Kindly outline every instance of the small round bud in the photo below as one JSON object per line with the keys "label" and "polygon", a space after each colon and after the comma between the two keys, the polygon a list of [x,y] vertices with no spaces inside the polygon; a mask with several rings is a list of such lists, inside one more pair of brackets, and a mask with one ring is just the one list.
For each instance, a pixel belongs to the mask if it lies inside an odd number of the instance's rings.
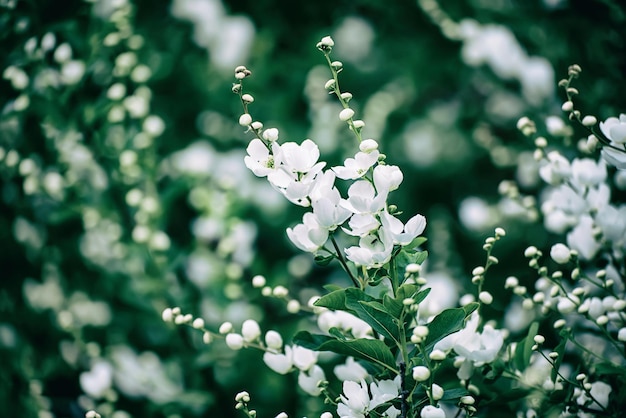
{"label": "small round bud", "polygon": [[536,256],[538,252],[538,249],[534,246],[529,246],[524,252],[524,256],[528,258],[530,258]]}
{"label": "small round bud", "polygon": [[545,337],[541,335],[536,335],[533,339],[535,343],[539,344],[543,344],[545,341]]}
{"label": "small round bud", "polygon": [[204,332],[203,335],[203,341],[205,344],[209,344],[211,343],[213,338],[211,334],[208,332]]}
{"label": "small round bud", "polygon": [[282,348],[283,342],[282,336],[276,331],[272,330],[270,330],[266,332],[265,337],[265,342],[268,348],[275,349],[273,350],[278,350]]}
{"label": "small round bud", "polygon": [[412,274],[419,273],[421,269],[421,267],[419,264],[413,263],[409,263],[405,268],[405,272],[409,274]]}
{"label": "small round bud", "polygon": [[253,103],[254,101],[254,99],[252,95],[248,94],[245,94],[241,96],[242,101],[248,104]]}
{"label": "small round bud", "polygon": [[427,326],[421,325],[419,325],[414,328],[412,334],[423,338],[425,337],[429,334],[429,330]]}
{"label": "small round bud", "polygon": [[559,329],[566,325],[566,321],[563,319],[559,319],[554,322],[553,326],[555,329]]}
{"label": "small round bud", "polygon": [[359,148],[361,152],[370,153],[373,151],[378,149],[378,143],[373,139],[367,139],[363,141],[359,144]]}
{"label": "small round bud", "polygon": [[326,36],[321,39],[321,40],[317,45],[318,48],[323,49],[330,49],[334,46],[334,42],[332,38],[330,36]]}
{"label": "small round bud", "polygon": [[288,294],[288,290],[284,286],[278,285],[280,286],[276,286],[272,291],[273,296],[278,297],[286,297]]}
{"label": "small round bud", "polygon": [[548,144],[548,142],[545,137],[537,137],[534,142],[536,147],[541,148],[545,148]]}
{"label": "small round bud", "polygon": [[162,320],[165,322],[172,322],[174,317],[173,312],[174,311],[170,308],[167,308],[163,310],[162,315]]}
{"label": "small round bud", "polygon": [[475,267],[472,271],[472,275],[475,276],[479,276],[484,274],[485,272],[485,271],[484,267],[480,266],[479,267]]}
{"label": "small round bud", "polygon": [[431,396],[433,400],[437,401],[443,398],[444,393],[444,389],[440,386],[436,384],[433,383],[431,387]]}
{"label": "small round bud", "polygon": [[192,327],[195,329],[200,329],[204,328],[205,324],[204,320],[201,318],[195,318],[192,323]]}
{"label": "small round bud", "polygon": [[473,405],[475,402],[475,398],[469,395],[465,395],[467,396],[462,396],[460,399],[460,403],[464,404],[465,405]]}
{"label": "small round bud", "polygon": [[286,308],[289,313],[294,314],[298,313],[300,311],[301,307],[300,301],[293,299],[287,303],[287,307]]}
{"label": "small round bud", "polygon": [[486,291],[482,291],[479,295],[479,300],[484,304],[488,305],[492,303],[493,301],[493,297],[490,293]]}
{"label": "small round bud", "polygon": [[325,83],[324,87],[326,90],[330,90],[330,91],[334,90],[336,85],[336,81],[334,79],[330,79]]}
{"label": "small round bud", "polygon": [[347,92],[342,92],[340,96],[343,101],[348,102],[352,99],[353,95],[351,93]]}
{"label": "small round bud", "polygon": [[339,119],[343,121],[347,121],[351,119],[354,116],[355,112],[350,108],[346,108],[342,110],[339,115]]}
{"label": "small round bud", "polygon": [[583,116],[582,122],[581,122],[583,126],[590,127],[596,125],[597,121],[597,118],[593,116],[589,115],[588,115],[584,117]]}
{"label": "small round bud", "polygon": [[252,122],[252,118],[250,115],[250,114],[245,113],[241,115],[239,119],[239,124],[242,126],[249,126]]}
{"label": "small round bud", "polygon": [[364,127],[365,126],[365,122],[361,120],[353,120],[353,125],[355,129],[360,129]]}
{"label": "small round bud", "polygon": [[436,349],[430,353],[429,358],[434,361],[442,361],[446,358],[446,354],[442,350]]}
{"label": "small round bud", "polygon": [[342,70],[343,66],[343,63],[339,61],[333,61],[331,64],[331,66],[334,70],[338,72]]}
{"label": "small round bud", "polygon": [[427,367],[423,366],[417,366],[413,368],[412,373],[413,379],[418,382],[422,382],[428,380],[430,377],[431,373],[429,369]]}
{"label": "small round bud", "polygon": [[261,288],[266,285],[266,280],[264,276],[260,275],[257,275],[252,278],[252,283],[253,287],[257,288]]}
{"label": "small round bud", "polygon": [[228,347],[233,350],[239,350],[243,347],[244,343],[244,339],[242,335],[235,333],[229,333],[228,335],[227,333],[225,340]]}
{"label": "small round bud", "polygon": [[573,102],[568,100],[569,101],[564,102],[562,106],[561,107],[562,110],[566,112],[570,112],[574,110],[574,106]]}
{"label": "small round bud", "polygon": [[261,331],[258,322],[252,319],[248,319],[243,322],[242,327],[242,331],[241,331],[243,338],[246,342],[252,342],[258,339],[261,334]]}
{"label": "small round bud", "polygon": [[506,278],[505,283],[505,289],[517,287],[519,283],[519,281],[516,277],[512,276],[510,276]]}
{"label": "small round bud", "polygon": [[227,334],[231,332],[233,328],[233,327],[232,323],[228,322],[225,322],[221,324],[219,328],[219,333],[222,334]]}
{"label": "small round bud", "polygon": [[235,401],[240,402],[244,402],[246,403],[250,402],[250,396],[248,392],[247,391],[243,391],[238,393],[237,393],[235,397]]}
{"label": "small round bud", "polygon": [[253,131],[258,131],[262,129],[263,128],[263,124],[259,121],[255,121],[250,124],[251,129],[255,130]]}
{"label": "small round bud", "polygon": [[506,235],[506,231],[502,228],[501,227],[497,227],[495,230],[495,233],[496,237],[504,237]]}

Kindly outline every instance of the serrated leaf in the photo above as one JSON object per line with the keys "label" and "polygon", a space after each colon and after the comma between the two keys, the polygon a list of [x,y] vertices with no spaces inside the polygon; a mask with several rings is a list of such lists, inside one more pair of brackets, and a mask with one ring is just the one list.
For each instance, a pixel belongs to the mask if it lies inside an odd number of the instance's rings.
{"label": "serrated leaf", "polygon": [[537,334],[539,326],[539,322],[533,322],[530,326],[527,336],[518,343],[514,355],[514,359],[515,367],[520,371],[524,371],[530,363],[530,359],[532,354],[532,347],[535,343],[534,338]]}
{"label": "serrated leaf", "polygon": [[427,325],[429,330],[428,336],[426,337],[425,344],[427,353],[430,353],[435,344],[445,337],[464,328],[466,317],[470,315],[476,308],[467,306],[462,308],[458,308],[446,309],[439,314]]}
{"label": "serrated leaf", "polygon": [[373,339],[358,339],[341,341],[334,338],[322,335],[302,331],[294,336],[293,343],[316,351],[330,351],[342,355],[350,356],[361,359],[388,369],[397,374],[395,359],[389,348],[382,341]]}

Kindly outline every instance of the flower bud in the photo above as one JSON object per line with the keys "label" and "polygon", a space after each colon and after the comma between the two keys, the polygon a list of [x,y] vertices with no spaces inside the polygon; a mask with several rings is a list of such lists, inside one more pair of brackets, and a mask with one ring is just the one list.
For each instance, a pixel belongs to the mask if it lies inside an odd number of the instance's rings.
{"label": "flower bud", "polygon": [[229,333],[228,335],[227,333],[225,340],[228,347],[233,350],[239,350],[243,347],[244,343],[244,339],[242,335],[235,333]]}
{"label": "flower bud", "polygon": [[354,116],[355,112],[350,108],[346,108],[342,110],[339,115],[339,119],[343,121],[347,121],[351,119]]}
{"label": "flower bud", "polygon": [[443,399],[442,398],[444,394],[444,389],[440,386],[436,384],[433,384],[431,388],[431,395],[433,400],[437,401],[441,399]]}
{"label": "flower bud", "polygon": [[250,114],[245,113],[241,115],[239,119],[239,124],[242,126],[249,126],[252,122],[252,118],[250,115]]}
{"label": "flower bud", "polygon": [[276,331],[272,330],[270,330],[266,332],[265,337],[265,342],[268,348],[278,350],[282,348],[283,342],[282,336]]}
{"label": "flower bud", "polygon": [[428,380],[430,377],[431,373],[429,369],[427,367],[423,366],[417,366],[412,369],[412,375],[414,380],[418,382],[422,382]]}
{"label": "flower bud", "polygon": [[256,321],[252,319],[248,319],[243,322],[242,327],[242,333],[243,339],[247,342],[251,342],[257,340],[261,334],[261,331],[259,325]]}

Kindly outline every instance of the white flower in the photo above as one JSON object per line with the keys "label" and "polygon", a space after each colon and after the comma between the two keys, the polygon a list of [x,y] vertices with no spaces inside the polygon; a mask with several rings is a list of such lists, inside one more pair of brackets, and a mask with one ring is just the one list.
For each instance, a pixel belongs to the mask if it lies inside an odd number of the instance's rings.
{"label": "white flower", "polygon": [[263,177],[267,175],[275,170],[274,162],[274,158],[265,144],[259,139],[255,137],[249,144],[246,150],[249,156],[244,157],[244,163],[256,176]]}
{"label": "white flower", "polygon": [[307,371],[317,363],[318,352],[299,346],[295,345],[293,346],[292,355],[293,363],[299,370],[303,371]]}
{"label": "white flower", "polygon": [[397,382],[393,380],[381,380],[383,381],[373,382],[370,385],[371,396],[372,396],[369,408],[372,409],[376,408],[377,406],[389,401],[393,400],[399,396],[399,388]]}
{"label": "white flower", "polygon": [[347,258],[358,266],[363,266],[367,268],[375,268],[380,267],[387,263],[391,258],[391,253],[393,249],[393,243],[389,234],[384,231],[386,230],[382,228],[376,233],[369,234],[360,238],[358,246],[353,246],[345,249],[345,253]]}
{"label": "white flower", "polygon": [[284,348],[284,354],[276,354],[268,352],[264,353],[263,360],[267,366],[275,372],[283,375],[287,373],[291,370],[293,366],[292,357],[292,348],[286,345]]}
{"label": "white flower", "polygon": [[97,399],[101,398],[111,386],[113,381],[113,368],[111,364],[103,360],[97,360],[92,366],[90,371],[81,373],[79,378],[80,385],[82,390],[91,397]]}
{"label": "white flower", "polygon": [[340,179],[356,179],[364,176],[371,167],[377,162],[379,154],[378,150],[373,150],[367,153],[365,152],[358,152],[354,158],[347,158],[344,162],[343,166],[332,167],[333,170]]}
{"label": "white flower", "polygon": [[294,245],[303,251],[313,253],[319,250],[326,242],[328,238],[328,229],[320,226],[314,213],[308,212],[303,215],[303,223],[297,225],[293,228],[286,228],[287,235]]}
{"label": "white flower", "polygon": [[403,180],[403,174],[397,166],[387,165],[377,165],[373,173],[373,178],[377,193],[386,195],[389,192],[397,189]]}
{"label": "white flower", "polygon": [[571,164],[571,173],[574,184],[585,187],[592,187],[597,186],[606,181],[607,172],[605,163],[601,160],[597,162],[591,159],[586,158],[584,159],[574,159]]}
{"label": "white flower", "polygon": [[380,227],[380,223],[377,217],[371,214],[367,213],[359,213],[352,215],[348,224],[351,229],[343,228],[344,232],[350,235],[362,237],[374,232]]}
{"label": "white flower", "polygon": [[594,226],[593,219],[588,215],[581,216],[577,225],[574,229],[567,234],[567,243],[569,247],[577,251],[582,259],[587,260],[591,260],[596,255],[597,251],[601,248],[601,244],[594,238]]}
{"label": "white flower", "polygon": [[603,122],[600,122],[600,128],[603,134],[611,141],[611,146],[615,148],[605,146],[602,147],[601,155],[609,164],[613,165],[619,169],[626,169],[626,114],[620,114],[619,119],[615,117],[611,117]]}
{"label": "white flower", "polygon": [[316,178],[315,184],[310,194],[311,204],[317,222],[320,227],[330,230],[334,230],[337,226],[342,224],[350,217],[351,213],[349,210],[341,206],[341,197],[339,192],[334,186],[335,174],[329,170]]}
{"label": "white flower", "polygon": [[626,244],[626,205],[622,205],[619,209],[611,205],[607,205],[599,210],[595,218],[595,222],[602,231],[604,238],[612,243],[615,248],[624,247]]}
{"label": "white flower", "polygon": [[381,215],[382,226],[387,230],[393,239],[393,243],[404,246],[407,245],[423,232],[426,226],[426,220],[424,216],[418,214],[409,219],[405,225],[398,219],[384,210]]}
{"label": "white flower", "polygon": [[420,414],[420,418],[446,418],[446,416],[445,411],[439,408],[432,405],[427,405],[421,410]]}
{"label": "white flower", "polygon": [[360,381],[365,379],[369,374],[365,368],[355,361],[353,357],[347,357],[345,364],[335,366],[334,371],[335,375],[342,381],[350,380],[355,381]]}
{"label": "white flower", "polygon": [[569,160],[568,160],[557,151],[550,151],[547,156],[547,160],[542,160],[539,172],[542,179],[547,183],[553,185],[559,184],[570,177],[571,173],[571,168]]}
{"label": "white flower", "polygon": [[337,414],[341,417],[360,418],[364,418],[368,410],[370,399],[366,382],[362,381],[359,383],[352,381],[343,381],[343,392],[340,396],[341,401],[338,405],[337,410]]}
{"label": "white flower", "polygon": [[478,334],[477,329],[479,320],[479,316],[475,311],[467,322],[464,329],[447,336],[434,345],[434,349],[445,351],[452,349],[465,361],[459,372],[459,377],[468,379],[471,375],[471,368],[473,363],[489,363],[495,360],[504,342],[503,332],[495,329],[489,325],[485,325],[482,332]]}
{"label": "white flower", "polygon": [[383,209],[385,205],[387,196],[386,194],[380,194],[376,195],[376,191],[374,187],[371,183],[365,180],[360,180],[353,183],[348,190],[348,199],[341,202],[342,206],[354,213],[376,213]]}
{"label": "white flower", "polygon": [[319,382],[326,380],[325,374],[322,368],[317,365],[315,365],[307,371],[300,371],[298,378],[298,385],[307,393],[312,396],[317,396],[321,393],[321,389],[318,386]]}
{"label": "white flower", "polygon": [[558,264],[565,264],[569,261],[571,256],[570,253],[570,249],[565,245],[561,243],[557,243],[551,247],[550,254],[551,258]]}
{"label": "white flower", "polygon": [[326,163],[317,163],[320,155],[318,146],[311,139],[306,139],[299,145],[293,142],[287,142],[278,147],[276,143],[272,143],[272,147],[275,157],[276,163],[282,165],[289,173],[307,173],[311,171],[317,166],[321,169]]}

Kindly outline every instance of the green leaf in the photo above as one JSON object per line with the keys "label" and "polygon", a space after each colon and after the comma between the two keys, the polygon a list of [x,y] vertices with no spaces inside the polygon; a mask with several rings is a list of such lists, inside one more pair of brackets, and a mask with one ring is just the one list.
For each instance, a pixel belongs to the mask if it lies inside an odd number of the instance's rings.
{"label": "green leaf", "polygon": [[623,379],[626,376],[626,370],[622,365],[621,367],[607,362],[603,362],[595,365],[596,372],[599,376],[616,375],[621,375]]}
{"label": "green leaf", "polygon": [[443,311],[432,320],[428,325],[429,332],[425,341],[426,351],[429,353],[437,342],[447,336],[464,328],[466,318],[477,308],[478,304],[472,303],[460,308],[447,309]]}
{"label": "green leaf", "polygon": [[395,270],[398,278],[403,278],[406,270],[406,266],[413,263],[417,264],[421,264],[426,260],[428,253],[425,251],[418,251],[407,248],[409,247],[405,247],[394,257]]}
{"label": "green leaf", "polygon": [[334,338],[322,335],[302,331],[294,336],[293,343],[316,351],[330,351],[342,355],[350,356],[361,359],[385,368],[397,373],[395,358],[385,343],[379,340],[371,339],[358,339],[341,341]]}
{"label": "green leaf", "polygon": [[400,319],[404,306],[401,302],[393,298],[386,293],[383,297],[383,304],[391,316],[397,319]]}
{"label": "green leaf", "polygon": [[376,301],[368,302],[360,301],[357,308],[355,309],[355,314],[361,319],[368,323],[376,332],[393,341],[398,345],[400,344],[398,339],[399,331],[398,323],[385,307],[384,305]]}
{"label": "green leaf", "polygon": [[443,397],[442,396],[441,401],[456,401],[462,397],[468,395],[469,393],[467,389],[461,388],[454,388],[452,389],[445,389]]}
{"label": "green leaf", "polygon": [[333,291],[323,296],[314,303],[315,306],[324,307],[333,310],[346,310],[346,289],[341,288]]}
{"label": "green leaf", "polygon": [[326,266],[335,259],[335,256],[331,254],[332,255],[317,255],[314,257],[314,261],[317,265],[322,266]]}
{"label": "green leaf", "polygon": [[539,326],[539,322],[533,322],[530,326],[527,336],[518,343],[514,355],[514,363],[516,368],[520,371],[524,371],[530,363],[530,359],[532,354],[532,347],[535,343],[534,338],[537,334]]}

